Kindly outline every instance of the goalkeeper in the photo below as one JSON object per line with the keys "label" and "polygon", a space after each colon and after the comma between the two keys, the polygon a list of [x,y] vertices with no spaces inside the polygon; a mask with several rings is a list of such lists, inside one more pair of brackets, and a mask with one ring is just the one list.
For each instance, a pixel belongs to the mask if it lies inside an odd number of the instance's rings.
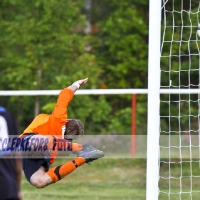
{"label": "goalkeeper", "polygon": [[[68,119],[67,114],[67,109],[68,105],[73,98],[74,94],[78,88],[82,85],[87,82],[87,78],[75,82],[71,85],[61,91],[58,97],[56,105],[53,112],[49,115],[45,114],[41,114],[37,116],[32,122],[24,131],[19,137],[29,141],[29,145],[31,145],[31,141],[38,139],[48,140],[47,146],[50,152],[54,152],[53,156],[45,156],[41,158],[23,158],[22,168],[23,168],[26,178],[31,184],[37,188],[42,188],[47,186],[60,180],[72,172],[78,167],[82,165],[93,161],[104,156],[103,152],[89,145],[81,145],[77,143],[73,143],[69,140],[65,139],[70,137],[73,139],[80,136],[84,134],[84,127],[81,121],[74,119]],[[77,156],[74,160],[67,162],[62,165],[51,168],[49,166],[53,163],[58,152],[58,144],[60,144],[55,141],[61,141],[61,145],[64,141],[64,147],[68,150],[72,152],[77,154]]]}

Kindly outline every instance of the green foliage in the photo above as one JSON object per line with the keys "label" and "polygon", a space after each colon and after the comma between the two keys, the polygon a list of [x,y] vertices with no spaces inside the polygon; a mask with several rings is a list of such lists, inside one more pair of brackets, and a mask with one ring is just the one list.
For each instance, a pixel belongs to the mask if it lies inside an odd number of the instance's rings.
{"label": "green foliage", "polygon": [[[33,1],[13,0],[12,1],[2,0],[0,14],[0,54],[0,72],[5,75],[0,78],[0,90],[23,90],[46,89],[61,89],[69,85],[78,79],[89,77],[89,81],[83,88],[93,89],[98,88],[119,88],[146,87],[147,79],[147,38],[148,30],[146,20],[144,20],[147,15],[142,6],[147,5],[142,1],[138,5],[133,1],[120,2],[114,1],[93,1],[91,13],[83,13],[83,0],[74,1],[38,0]],[[129,95],[109,96],[91,96],[75,96],[69,107],[68,114],[70,118],[79,118],[84,122],[87,134],[107,133],[112,132],[126,134],[130,134],[131,122],[131,98]],[[56,101],[57,97],[10,97],[7,102],[2,97],[0,103],[9,109],[16,117],[22,131],[31,121],[34,116],[35,104],[39,102],[40,108],[40,112],[51,113]],[[92,23],[96,23],[100,31],[98,34],[89,35],[85,35],[83,31],[85,24],[86,14],[89,14]],[[142,101],[143,97],[138,97],[138,101]]]}
{"label": "green foliage", "polygon": [[[144,11],[140,10],[137,10],[137,6],[133,2],[129,1],[117,3],[114,1],[109,1],[115,5],[113,9],[106,18],[100,19],[98,23],[102,31],[92,39],[91,43],[94,47],[99,59],[101,60],[101,65],[104,70],[103,77],[102,77],[109,88],[121,88],[146,87],[147,69],[147,52],[148,54],[147,42],[148,26],[144,18]],[[113,76],[109,76],[110,73]]]}
{"label": "green foliage", "polygon": [[[143,0],[139,1],[133,0],[122,1],[112,0],[93,0],[91,10],[84,10],[84,1],[80,0],[73,1],[59,0],[36,0],[32,1],[16,0],[1,0],[0,5],[0,71],[1,75],[0,84],[0,90],[21,90],[62,89],[79,79],[89,77],[89,82],[83,86],[83,89],[114,88],[147,88],[148,67],[148,12],[149,8],[148,1]],[[79,118],[84,122],[87,134],[109,133],[130,134],[131,130],[131,95],[75,96],[68,109],[69,118]],[[165,39],[170,41],[173,39],[173,45],[167,42],[163,45],[162,50],[164,56],[171,54],[178,55],[180,51],[183,54],[189,54],[188,49],[192,52],[197,52],[197,46],[195,42],[187,43],[188,39],[195,40],[196,35],[190,35],[190,25],[196,23],[196,14],[188,16],[188,12],[183,12],[184,24],[184,31],[178,27],[170,28],[174,17],[176,25],[182,25],[182,19],[179,13],[167,13],[167,23],[168,27],[165,31]],[[171,58],[171,64],[166,56],[161,58],[161,80],[162,86],[168,86],[171,79],[173,87],[184,86],[196,87],[198,79],[198,72],[190,70],[190,79],[188,79],[187,69],[196,69],[199,63],[198,56]],[[32,120],[36,111],[36,104],[39,104],[40,112],[51,113],[58,97],[1,97],[0,104],[8,108],[16,117],[22,131]],[[142,134],[146,134],[146,127],[147,99],[146,95],[137,95],[137,125]],[[167,116],[170,109],[171,115],[177,115],[179,105],[171,104],[170,108],[164,102],[161,106],[161,116]],[[161,126],[167,128],[169,123],[177,127],[176,117],[170,122],[166,117],[161,120]],[[194,105],[189,111],[183,101],[182,115],[196,114]],[[86,19],[90,19],[92,34],[84,33]],[[188,122],[189,118],[181,118],[181,127]],[[179,11],[180,5],[178,0],[173,7]],[[191,8],[193,13],[197,13],[198,5]],[[180,33],[182,33],[182,40],[186,41],[180,47]],[[189,9],[188,4],[184,2],[183,6],[185,11]],[[168,3],[166,9],[172,9],[172,4]],[[171,100],[175,100],[179,97],[171,96]],[[181,72],[177,73],[180,68],[180,58],[181,60]],[[172,71],[168,74],[170,64]],[[190,96],[195,102],[196,97]]]}
{"label": "green foliage", "polygon": [[[90,82],[93,89],[97,83],[98,77],[101,71],[96,62],[95,55],[90,54],[85,51],[86,36],[81,33],[78,28],[84,29],[84,16],[81,10],[83,1],[66,1],[62,0],[58,1],[54,0],[48,1],[34,0],[36,1],[9,1],[3,0],[1,2],[0,19],[1,17],[0,26],[1,30],[0,37],[0,73],[5,75],[1,78],[0,90],[7,90],[53,89],[61,89],[69,85],[74,81],[86,77],[90,77]],[[29,123],[34,115],[34,106],[35,98],[29,98],[28,102],[21,100],[25,98],[14,97],[12,102],[16,107],[10,110],[15,114],[16,118],[22,120],[21,126],[25,128],[28,124],[23,123],[25,117],[30,116]],[[40,100],[41,106],[44,110],[49,112],[50,108],[55,104],[55,97],[53,100],[45,101]],[[28,114],[22,107],[22,111],[16,110],[22,104],[24,108],[32,106],[33,110],[28,109]],[[8,108],[10,107],[8,102],[1,101],[1,104]]]}
{"label": "green foliage", "polygon": [[[147,46],[148,38],[148,3],[142,1],[139,3],[135,1],[120,1],[111,0],[110,2],[106,1],[106,9],[105,6],[105,1],[94,1],[93,11],[91,14],[94,19],[93,23],[97,23],[101,31],[97,34],[95,34],[88,38],[94,52],[95,52],[99,64],[103,70],[101,77],[107,88],[147,88],[147,70],[148,44]],[[107,99],[112,105],[112,119],[108,127],[110,132],[121,133],[125,134],[126,133],[130,134],[131,128],[131,97],[128,95],[119,95],[115,98],[107,97]],[[145,105],[139,104],[138,105],[137,109],[143,112],[141,113],[138,112],[137,124],[140,124],[140,120],[144,121],[143,118],[146,113],[146,107],[142,108]],[[137,95],[137,102],[144,101],[143,96]]]}
{"label": "green foliage", "polygon": [[[7,77],[9,89],[49,89],[58,88],[55,84],[55,78],[64,74],[70,77],[72,73],[68,71],[73,67],[74,68],[73,72],[78,72],[72,75],[76,78],[81,77],[78,75],[79,63],[75,61],[84,53],[84,37],[76,33],[74,30],[77,25],[83,26],[84,18],[80,11],[81,1],[54,1],[56,0],[48,1],[43,1],[38,0],[26,2],[22,1],[11,1],[2,12],[5,16],[9,16],[9,20],[2,18],[3,22],[1,28],[6,31],[2,38],[2,52],[4,52],[2,59],[1,66],[6,66],[5,72],[9,75]],[[94,58],[89,58],[82,60],[85,63]],[[8,10],[12,8],[11,15]],[[62,87],[66,86],[63,81]],[[43,74],[39,77],[38,73]]]}
{"label": "green foliage", "polygon": [[111,120],[109,127],[108,125],[108,130],[113,134],[123,134],[121,135],[130,134],[131,132],[131,117],[130,117],[132,112],[131,107],[127,107],[127,108],[119,110],[120,111],[117,111]]}
{"label": "green foliage", "polygon": [[[108,159],[102,159],[97,161],[90,166],[86,164],[75,171],[60,181],[38,191],[38,189],[33,187],[32,185],[28,183],[24,176],[22,182],[22,194],[24,199],[29,200],[35,199],[36,200],[51,200],[59,198],[61,200],[71,199],[74,200],[92,200],[96,199],[101,200],[130,200],[134,198],[137,199],[145,199],[145,172],[146,160],[138,161],[138,159],[124,159],[120,158],[116,159]],[[57,159],[55,166],[63,164],[67,159]]]}

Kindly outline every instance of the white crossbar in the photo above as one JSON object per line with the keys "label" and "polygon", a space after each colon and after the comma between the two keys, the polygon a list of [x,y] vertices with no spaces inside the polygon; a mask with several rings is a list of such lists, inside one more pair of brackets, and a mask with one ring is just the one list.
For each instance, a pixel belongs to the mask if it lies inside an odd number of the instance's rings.
{"label": "white crossbar", "polygon": [[[85,89],[81,89],[76,92],[76,95],[107,95],[126,94],[148,94],[148,89]],[[58,95],[61,90],[4,90],[0,90],[0,96],[37,96],[54,95]],[[200,89],[160,89],[160,94],[200,94]]]}

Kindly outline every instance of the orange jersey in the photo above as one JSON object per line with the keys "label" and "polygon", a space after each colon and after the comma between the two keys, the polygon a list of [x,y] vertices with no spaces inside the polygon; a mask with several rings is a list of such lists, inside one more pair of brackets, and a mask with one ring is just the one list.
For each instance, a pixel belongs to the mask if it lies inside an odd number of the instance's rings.
{"label": "orange jersey", "polygon": [[28,133],[32,133],[43,135],[51,135],[62,138],[64,137],[65,125],[67,121],[67,109],[68,105],[73,98],[74,94],[73,91],[67,88],[64,88],[60,93],[58,97],[57,102],[52,113],[53,114],[47,115],[49,114],[41,114],[35,117],[33,121],[31,123],[23,132],[20,136],[21,138],[24,134]]}
{"label": "orange jersey", "polygon": [[56,105],[51,115],[43,114],[41,114],[35,117],[31,124],[25,129],[21,135],[21,136],[25,134],[25,133],[29,133],[34,132],[35,134],[48,135],[54,135],[57,137],[62,137],[63,139],[64,133],[63,126],[66,124],[67,120],[67,109],[68,105],[72,99],[74,94],[73,95],[73,91],[67,88],[64,88],[60,93],[58,97]]}

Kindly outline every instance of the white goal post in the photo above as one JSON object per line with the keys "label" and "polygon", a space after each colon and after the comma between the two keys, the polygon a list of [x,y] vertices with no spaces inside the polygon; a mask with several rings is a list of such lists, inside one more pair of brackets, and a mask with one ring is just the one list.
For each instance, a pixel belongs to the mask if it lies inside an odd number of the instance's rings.
{"label": "white goal post", "polygon": [[148,64],[148,89],[149,91],[148,96],[148,100],[147,133],[147,158],[146,181],[146,200],[158,200],[158,188],[159,166],[159,127],[160,123],[159,112],[159,98],[160,92],[159,94],[160,86],[160,41],[161,19],[161,0],[149,0],[149,41]]}

